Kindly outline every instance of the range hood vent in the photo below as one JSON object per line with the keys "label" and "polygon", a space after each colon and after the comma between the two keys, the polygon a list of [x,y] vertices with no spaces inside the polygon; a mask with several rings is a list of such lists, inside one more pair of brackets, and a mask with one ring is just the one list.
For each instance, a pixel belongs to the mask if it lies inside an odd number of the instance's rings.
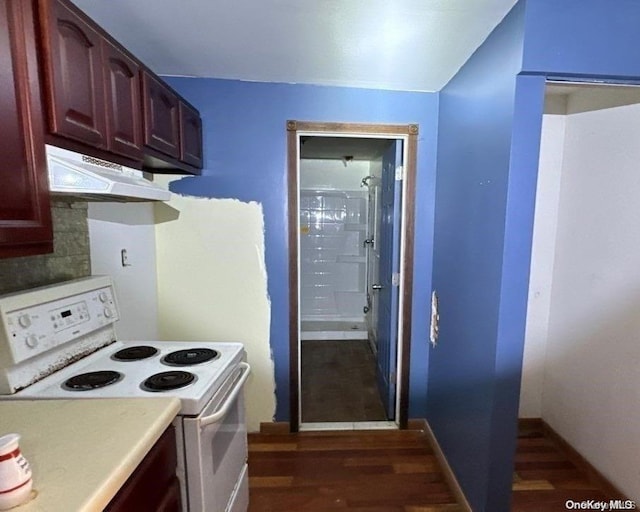
{"label": "range hood vent", "polygon": [[146,179],[141,171],[110,162],[49,145],[46,145],[46,149],[50,192],[61,198],[67,197],[95,201],[117,201],[121,202],[138,201],[168,201],[172,194],[167,190]]}

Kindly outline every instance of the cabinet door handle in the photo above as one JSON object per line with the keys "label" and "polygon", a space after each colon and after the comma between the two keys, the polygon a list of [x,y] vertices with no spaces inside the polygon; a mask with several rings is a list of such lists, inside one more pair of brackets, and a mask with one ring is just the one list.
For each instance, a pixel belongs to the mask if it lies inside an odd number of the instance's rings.
{"label": "cabinet door handle", "polygon": [[379,284],[373,284],[372,287],[373,290],[379,290],[383,289],[383,285]]}

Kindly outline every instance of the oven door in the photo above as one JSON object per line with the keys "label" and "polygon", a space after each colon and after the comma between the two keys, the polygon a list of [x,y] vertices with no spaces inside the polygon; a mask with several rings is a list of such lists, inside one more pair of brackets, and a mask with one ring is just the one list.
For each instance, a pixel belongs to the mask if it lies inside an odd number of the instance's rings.
{"label": "oven door", "polygon": [[188,507],[189,512],[207,512],[246,511],[248,504],[248,488],[246,484],[247,446],[247,434],[244,408],[243,387],[250,373],[250,366],[245,362],[239,364],[239,369],[219,390],[198,417],[183,417],[183,439],[185,451],[185,466]]}

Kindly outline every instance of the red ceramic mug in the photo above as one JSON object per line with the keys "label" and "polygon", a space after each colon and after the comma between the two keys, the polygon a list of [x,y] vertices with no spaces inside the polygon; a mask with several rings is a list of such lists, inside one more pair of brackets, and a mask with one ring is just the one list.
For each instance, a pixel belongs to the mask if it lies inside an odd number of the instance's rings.
{"label": "red ceramic mug", "polygon": [[0,510],[5,510],[16,506],[23,503],[29,499],[32,486],[32,473],[28,462],[21,453],[19,446],[20,435],[13,433],[0,437]]}

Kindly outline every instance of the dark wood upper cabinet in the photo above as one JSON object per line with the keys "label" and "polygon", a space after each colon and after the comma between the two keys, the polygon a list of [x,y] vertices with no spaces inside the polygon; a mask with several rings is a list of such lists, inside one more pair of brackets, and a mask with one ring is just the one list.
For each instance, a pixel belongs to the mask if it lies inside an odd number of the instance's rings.
{"label": "dark wood upper cabinet", "polygon": [[40,17],[42,60],[44,75],[44,92],[49,116],[49,131],[46,141],[77,151],[86,151],[96,156],[117,161],[153,172],[184,172],[196,174],[202,166],[202,128],[199,113],[180,98],[176,92],[129,53],[108,34],[68,0],[37,0]]}
{"label": "dark wood upper cabinet", "polygon": [[202,122],[198,111],[181,101],[179,106],[180,114],[180,132],[181,150],[180,159],[184,162],[200,169],[203,164],[202,145]]}
{"label": "dark wood upper cabinet", "polygon": [[142,75],[143,91],[144,131],[144,142],[149,147],[176,159],[180,159],[179,98],[168,86],[157,79],[147,71],[143,71]]}
{"label": "dark wood upper cabinet", "polygon": [[102,46],[103,60],[105,67],[105,87],[107,114],[107,127],[108,147],[112,152],[137,160],[142,160],[142,107],[140,99],[140,67],[135,61],[126,55],[124,51],[108,40],[104,40]]}
{"label": "dark wood upper cabinet", "polygon": [[11,257],[45,253],[53,251],[53,240],[45,158],[43,118],[38,80],[38,66],[35,39],[35,23],[31,0],[5,0],[0,5],[0,132],[2,136],[0,147],[0,257]]}
{"label": "dark wood upper cabinet", "polygon": [[74,8],[58,0],[39,1],[44,45],[44,61],[47,81],[46,94],[49,106],[49,124],[52,133],[87,143],[95,147],[107,148],[105,96],[102,56],[102,44],[103,38],[86,17],[82,15]]}

